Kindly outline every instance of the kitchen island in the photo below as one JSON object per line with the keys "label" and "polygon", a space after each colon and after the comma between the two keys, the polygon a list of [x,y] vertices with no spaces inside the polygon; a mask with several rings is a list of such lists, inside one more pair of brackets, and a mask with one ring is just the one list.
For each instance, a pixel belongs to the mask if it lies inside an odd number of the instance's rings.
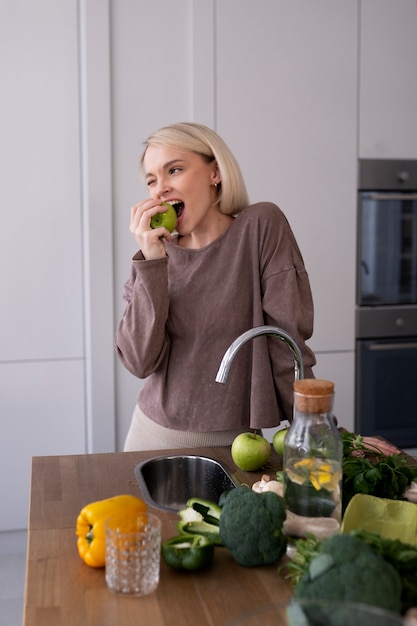
{"label": "kitchen island", "polygon": [[[159,587],[148,596],[131,598],[113,594],[106,587],[104,570],[87,567],[78,555],[75,531],[76,519],[81,509],[88,503],[124,493],[142,497],[134,472],[136,465],[145,459],[171,453],[164,451],[108,453],[81,455],[34,457],[32,461],[27,563],[23,626],[123,626],[140,624],[144,626],[177,626],[197,624],[201,626],[222,626],[233,618],[254,607],[287,601],[292,595],[291,586],[277,570],[277,565],[252,568],[246,568],[235,563],[227,549],[222,547],[216,548],[214,563],[206,569],[195,572],[184,572],[173,570],[162,561]],[[171,451],[172,454],[197,454],[215,459],[227,467],[241,483],[251,484],[260,478],[261,472],[246,473],[236,470],[228,447]],[[148,507],[162,519],[162,541],[177,534],[178,514]],[[272,475],[279,466],[279,459],[274,452],[264,472]]]}

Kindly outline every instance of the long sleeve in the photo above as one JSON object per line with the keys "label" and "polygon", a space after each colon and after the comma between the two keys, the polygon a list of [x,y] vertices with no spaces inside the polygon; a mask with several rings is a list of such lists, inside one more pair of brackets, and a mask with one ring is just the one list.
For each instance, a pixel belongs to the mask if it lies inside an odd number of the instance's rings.
{"label": "long sleeve", "polygon": [[[304,378],[310,378],[314,377],[312,369],[316,362],[313,352],[305,344],[312,334],[313,322],[313,308],[307,274],[304,270],[291,269],[281,274],[270,277],[267,282],[267,287],[264,299],[264,317],[266,325],[273,325],[282,328],[290,334],[301,350],[304,368]],[[278,397],[278,403],[282,410],[282,418],[292,421],[293,393],[293,385],[295,373],[294,357],[286,344],[282,341],[274,337],[268,339],[268,345],[272,366],[272,370]],[[273,298],[278,281],[280,286],[280,291],[287,295],[280,302],[278,306],[274,306]]]}
{"label": "long sleeve", "polygon": [[115,343],[119,357],[124,366],[133,374],[139,378],[145,378],[155,370],[169,348],[169,338],[166,332],[166,324],[169,308],[167,269],[167,258],[148,261],[141,259],[140,253],[133,258],[131,273],[129,280],[125,283],[123,295],[126,306],[123,316],[117,328]]}
{"label": "long sleeve", "polygon": [[[284,215],[277,207],[269,205],[269,220],[260,222],[258,226],[259,254],[260,264],[258,269],[260,281],[259,307],[254,310],[254,326],[266,324],[279,327],[288,333],[296,342],[302,353],[305,378],[314,378],[312,368],[316,362],[314,354],[305,342],[312,336],[314,316],[313,303],[309,280],[298,245],[288,222]],[[257,389],[265,389],[267,379],[274,383],[277,407],[280,419],[292,420],[293,397],[293,384],[295,376],[294,356],[288,346],[277,337],[266,337],[263,345],[255,339],[253,349],[252,382],[253,394],[251,414],[251,423],[253,427],[257,426],[258,415],[266,410],[262,406],[263,398],[258,398]],[[256,407],[257,401],[261,405]],[[265,358],[268,352],[269,359]]]}
{"label": "long sleeve", "polygon": [[[316,362],[314,354],[305,343],[313,334],[314,311],[312,295],[309,281],[301,253],[292,231],[285,216],[281,212],[280,228],[275,232],[272,228],[267,234],[262,257],[264,261],[262,272],[263,295],[262,302],[265,323],[281,327],[291,335],[302,352],[305,379],[314,377],[312,369]],[[286,344],[275,338],[269,338],[268,343],[278,401],[285,418],[291,421],[292,417],[294,370],[294,357]]]}

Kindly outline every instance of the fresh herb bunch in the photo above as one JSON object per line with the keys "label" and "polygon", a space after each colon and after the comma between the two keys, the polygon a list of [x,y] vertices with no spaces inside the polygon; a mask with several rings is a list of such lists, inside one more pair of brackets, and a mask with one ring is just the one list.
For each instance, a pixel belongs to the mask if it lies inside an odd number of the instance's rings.
{"label": "fresh herb bunch", "polygon": [[373,495],[378,497],[404,501],[404,494],[408,486],[417,476],[417,466],[410,466],[407,459],[397,454],[389,456],[385,454],[379,449],[364,444],[362,436],[345,431],[342,435],[343,447],[343,459],[342,468],[343,472],[342,485],[342,502],[344,511],[352,497],[357,493]]}
{"label": "fresh herb bunch", "polygon": [[294,552],[289,561],[279,566],[278,571],[281,572],[285,569],[285,577],[295,586],[307,571],[310,563],[313,558],[318,555],[318,549],[322,541],[314,535],[309,533],[307,533],[305,538],[301,538],[293,541]]}

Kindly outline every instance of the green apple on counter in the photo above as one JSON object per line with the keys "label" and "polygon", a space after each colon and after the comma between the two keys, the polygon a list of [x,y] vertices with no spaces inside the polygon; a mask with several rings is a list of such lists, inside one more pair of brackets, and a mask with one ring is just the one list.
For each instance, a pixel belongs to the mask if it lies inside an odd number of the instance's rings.
{"label": "green apple on counter", "polygon": [[282,457],[284,452],[284,441],[287,433],[289,429],[287,428],[283,428],[275,432],[273,437],[272,444],[274,449],[277,453],[278,455]]}
{"label": "green apple on counter", "polygon": [[254,432],[246,432],[238,435],[234,440],[231,447],[231,455],[234,462],[238,468],[244,471],[254,471],[260,469],[269,460],[271,453],[271,444],[262,436]]}
{"label": "green apple on counter", "polygon": [[150,224],[153,229],[157,228],[164,227],[171,233],[175,230],[177,223],[177,215],[175,210],[172,205],[166,202],[161,202],[161,206],[167,207],[167,211],[158,213],[151,218]]}

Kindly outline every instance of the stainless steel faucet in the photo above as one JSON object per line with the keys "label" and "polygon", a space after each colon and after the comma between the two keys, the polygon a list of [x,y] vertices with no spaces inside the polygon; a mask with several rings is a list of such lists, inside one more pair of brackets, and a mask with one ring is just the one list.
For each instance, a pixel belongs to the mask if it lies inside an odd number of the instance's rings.
{"label": "stainless steel faucet", "polygon": [[255,337],[262,335],[270,335],[276,337],[285,342],[293,354],[294,360],[295,380],[299,380],[304,378],[304,368],[301,351],[294,339],[285,331],[279,327],[271,326],[260,326],[251,329],[240,335],[229,347],[225,353],[216,376],[216,382],[222,383],[226,383],[231,365],[237,353],[244,344]]}

